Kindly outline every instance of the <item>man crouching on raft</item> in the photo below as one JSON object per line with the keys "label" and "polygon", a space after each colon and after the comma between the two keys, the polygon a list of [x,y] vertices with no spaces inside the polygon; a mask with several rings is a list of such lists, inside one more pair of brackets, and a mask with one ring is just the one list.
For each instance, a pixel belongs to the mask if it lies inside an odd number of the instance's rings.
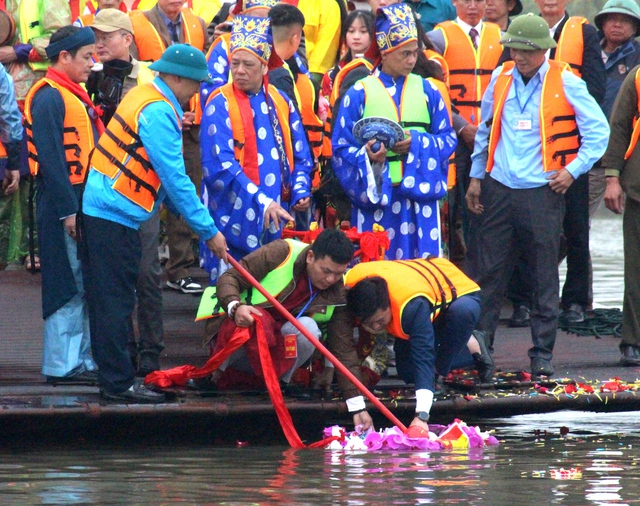
{"label": "man crouching on raft", "polygon": [[[480,313],[479,287],[448,260],[433,257],[426,259],[370,262],[358,264],[346,274],[345,285],[350,288],[347,293],[347,306],[356,321],[367,331],[374,334],[386,332],[396,338],[394,345],[398,374],[404,382],[415,384],[416,403],[415,416],[410,425],[419,427],[428,432],[428,423],[435,390],[435,374],[446,375],[459,352],[465,348]],[[355,425],[367,430],[374,424],[366,408],[364,398],[339,374],[338,381]],[[355,348],[352,342],[334,343],[332,348],[337,358],[360,379],[360,375]]]}

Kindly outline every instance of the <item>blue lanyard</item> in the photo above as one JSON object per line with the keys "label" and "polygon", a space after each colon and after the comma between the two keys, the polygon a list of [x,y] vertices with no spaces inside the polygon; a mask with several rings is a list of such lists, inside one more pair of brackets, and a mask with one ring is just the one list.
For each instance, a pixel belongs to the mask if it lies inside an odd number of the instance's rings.
{"label": "blue lanyard", "polygon": [[518,89],[516,85],[515,90],[516,99],[518,103],[518,106],[523,114],[528,103],[537,90],[540,85],[541,81],[539,80],[538,80],[536,85],[525,102],[524,106],[520,106],[520,102],[518,94]]}
{"label": "blue lanyard", "polygon": [[309,289],[311,296],[309,300],[298,314],[296,318],[297,319],[301,318],[300,317],[306,310],[319,292],[320,291],[313,292],[312,285],[309,277],[308,279]]}

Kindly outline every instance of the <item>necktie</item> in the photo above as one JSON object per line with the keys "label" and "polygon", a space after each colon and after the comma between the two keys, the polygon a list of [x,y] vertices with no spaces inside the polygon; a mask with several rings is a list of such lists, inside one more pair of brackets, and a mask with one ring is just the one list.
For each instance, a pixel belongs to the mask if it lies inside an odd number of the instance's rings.
{"label": "necktie", "polygon": [[471,28],[469,31],[469,36],[475,49],[479,48],[478,47],[478,38],[479,34],[477,30],[475,28]]}
{"label": "necktie", "polygon": [[178,24],[173,22],[170,22],[168,26],[170,35],[171,37],[172,44],[177,43],[179,43],[178,28]]}

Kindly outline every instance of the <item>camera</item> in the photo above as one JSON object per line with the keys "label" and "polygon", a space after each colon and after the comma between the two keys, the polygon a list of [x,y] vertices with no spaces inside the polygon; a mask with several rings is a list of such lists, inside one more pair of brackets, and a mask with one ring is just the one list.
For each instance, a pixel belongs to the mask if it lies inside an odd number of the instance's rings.
{"label": "camera", "polygon": [[102,106],[103,111],[103,121],[106,125],[113,115],[120,101],[125,78],[131,73],[133,66],[130,62],[117,59],[105,63],[96,65],[92,71],[87,81],[87,91],[95,105]]}

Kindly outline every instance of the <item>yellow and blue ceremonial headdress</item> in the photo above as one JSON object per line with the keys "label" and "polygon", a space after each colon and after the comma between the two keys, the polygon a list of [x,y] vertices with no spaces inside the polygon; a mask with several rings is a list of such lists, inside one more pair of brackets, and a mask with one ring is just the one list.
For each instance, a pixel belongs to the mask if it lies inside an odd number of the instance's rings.
{"label": "yellow and blue ceremonial headdress", "polygon": [[270,9],[278,3],[278,0],[237,0],[236,4],[233,9],[233,14],[240,14],[238,13],[248,14],[252,9],[265,8]]}
{"label": "yellow and blue ceremonial headdress", "polygon": [[230,42],[230,55],[239,50],[246,50],[254,54],[265,64],[269,61],[272,51],[272,38],[270,18],[261,18],[239,15],[234,18]]}
{"label": "yellow and blue ceremonial headdress", "polygon": [[406,3],[398,3],[378,9],[375,22],[376,38],[377,45],[381,53],[392,51],[412,41],[417,41],[418,34],[414,16],[412,9]]}

